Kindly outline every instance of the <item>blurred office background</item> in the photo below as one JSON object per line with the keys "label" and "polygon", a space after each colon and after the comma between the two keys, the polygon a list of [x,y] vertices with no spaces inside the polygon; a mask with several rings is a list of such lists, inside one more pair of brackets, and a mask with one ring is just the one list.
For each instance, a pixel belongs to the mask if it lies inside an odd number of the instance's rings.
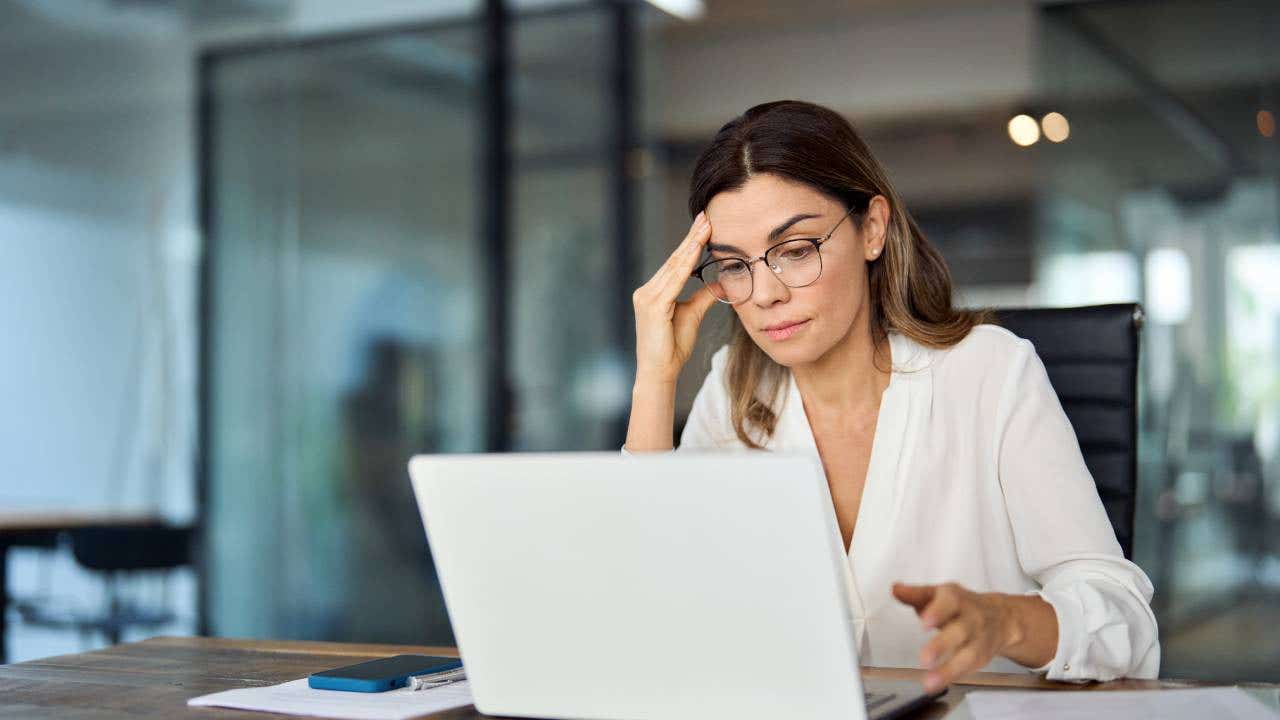
{"label": "blurred office background", "polygon": [[[125,628],[124,641],[162,633],[409,643],[453,642],[404,468],[411,453],[616,449],[624,437],[632,368],[631,291],[659,265],[688,226],[684,195],[695,154],[724,122],[758,102],[791,97],[830,105],[854,121],[893,176],[912,211],[949,260],[963,304],[1010,306],[1143,302],[1140,493],[1135,558],[1155,581],[1166,677],[1275,680],[1280,674],[1280,154],[1280,10],[1273,2],[948,0],[688,0],[593,2],[442,0],[0,0],[0,434],[0,512],[64,510],[151,515],[195,533],[189,561],[121,579],[127,601],[172,613],[165,623]],[[8,659],[23,660],[104,644],[102,633],[30,621],[32,606],[89,617],[106,603],[104,574],[84,566],[62,535],[8,552]],[[682,417],[725,334],[728,309],[713,309],[679,391]]]}

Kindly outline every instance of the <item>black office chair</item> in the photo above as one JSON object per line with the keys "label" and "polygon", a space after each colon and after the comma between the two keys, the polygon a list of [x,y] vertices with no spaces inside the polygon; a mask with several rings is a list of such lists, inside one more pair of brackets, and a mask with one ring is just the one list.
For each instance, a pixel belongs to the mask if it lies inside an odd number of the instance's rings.
{"label": "black office chair", "polygon": [[998,310],[997,322],[1015,334],[1031,341],[1045,366],[1051,382],[1079,440],[1084,459],[1092,475],[1125,557],[1132,559],[1137,477],[1137,392],[1138,336],[1145,316],[1140,305],[1131,303],[1072,308]]}
{"label": "black office chair", "polygon": [[83,635],[93,632],[101,633],[111,645],[118,644],[125,629],[132,627],[153,629],[173,623],[177,618],[167,598],[157,605],[149,606],[126,600],[121,591],[121,580],[126,576],[149,572],[165,572],[193,564],[194,531],[192,527],[160,524],[149,524],[131,527],[87,528],[69,531],[71,551],[78,564],[86,569],[103,573],[106,579],[107,601],[105,608],[88,611],[78,608],[62,609],[49,604],[25,604],[17,606],[24,623],[39,627],[76,629]]}

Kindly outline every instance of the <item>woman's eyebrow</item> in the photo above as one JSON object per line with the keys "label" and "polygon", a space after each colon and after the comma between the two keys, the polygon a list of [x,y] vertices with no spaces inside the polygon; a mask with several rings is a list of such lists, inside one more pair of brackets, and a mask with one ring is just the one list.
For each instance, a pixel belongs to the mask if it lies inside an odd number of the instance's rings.
{"label": "woman's eyebrow", "polygon": [[[821,214],[809,213],[799,213],[794,215],[769,232],[767,242],[771,244],[790,227],[802,220],[821,217]],[[745,255],[747,253],[736,246],[725,244],[713,243],[709,243],[707,247],[709,252],[734,252]]]}

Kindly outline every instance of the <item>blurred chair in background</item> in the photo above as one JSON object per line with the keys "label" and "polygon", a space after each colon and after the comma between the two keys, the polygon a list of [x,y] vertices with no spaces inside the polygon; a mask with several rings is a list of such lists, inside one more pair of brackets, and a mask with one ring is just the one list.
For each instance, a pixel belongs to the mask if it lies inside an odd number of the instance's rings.
{"label": "blurred chair in background", "polygon": [[[103,576],[106,588],[105,607],[59,606],[52,598],[34,598],[15,602],[21,619],[30,626],[60,629],[75,629],[86,639],[93,633],[99,633],[112,645],[119,643],[125,629],[155,629],[175,622],[178,618],[168,597],[168,575],[175,569],[192,565],[194,554],[194,532],[192,527],[152,524],[134,527],[84,528],[66,532],[73,557],[80,566]],[[154,604],[142,603],[127,592],[127,581],[148,576],[161,575],[162,598]]]}

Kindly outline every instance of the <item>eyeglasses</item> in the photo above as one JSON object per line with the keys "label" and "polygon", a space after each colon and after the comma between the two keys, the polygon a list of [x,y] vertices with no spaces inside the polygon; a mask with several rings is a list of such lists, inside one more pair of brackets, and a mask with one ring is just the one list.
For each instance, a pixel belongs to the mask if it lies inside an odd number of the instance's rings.
{"label": "eyeglasses", "polygon": [[762,256],[752,259],[735,257],[709,260],[696,268],[691,275],[702,281],[720,302],[735,304],[750,298],[753,292],[754,274],[751,265],[762,260],[783,284],[792,288],[804,287],[813,283],[820,277],[822,270],[820,247],[826,242],[844,220],[858,208],[850,208],[823,238],[792,238],[769,247]]}

